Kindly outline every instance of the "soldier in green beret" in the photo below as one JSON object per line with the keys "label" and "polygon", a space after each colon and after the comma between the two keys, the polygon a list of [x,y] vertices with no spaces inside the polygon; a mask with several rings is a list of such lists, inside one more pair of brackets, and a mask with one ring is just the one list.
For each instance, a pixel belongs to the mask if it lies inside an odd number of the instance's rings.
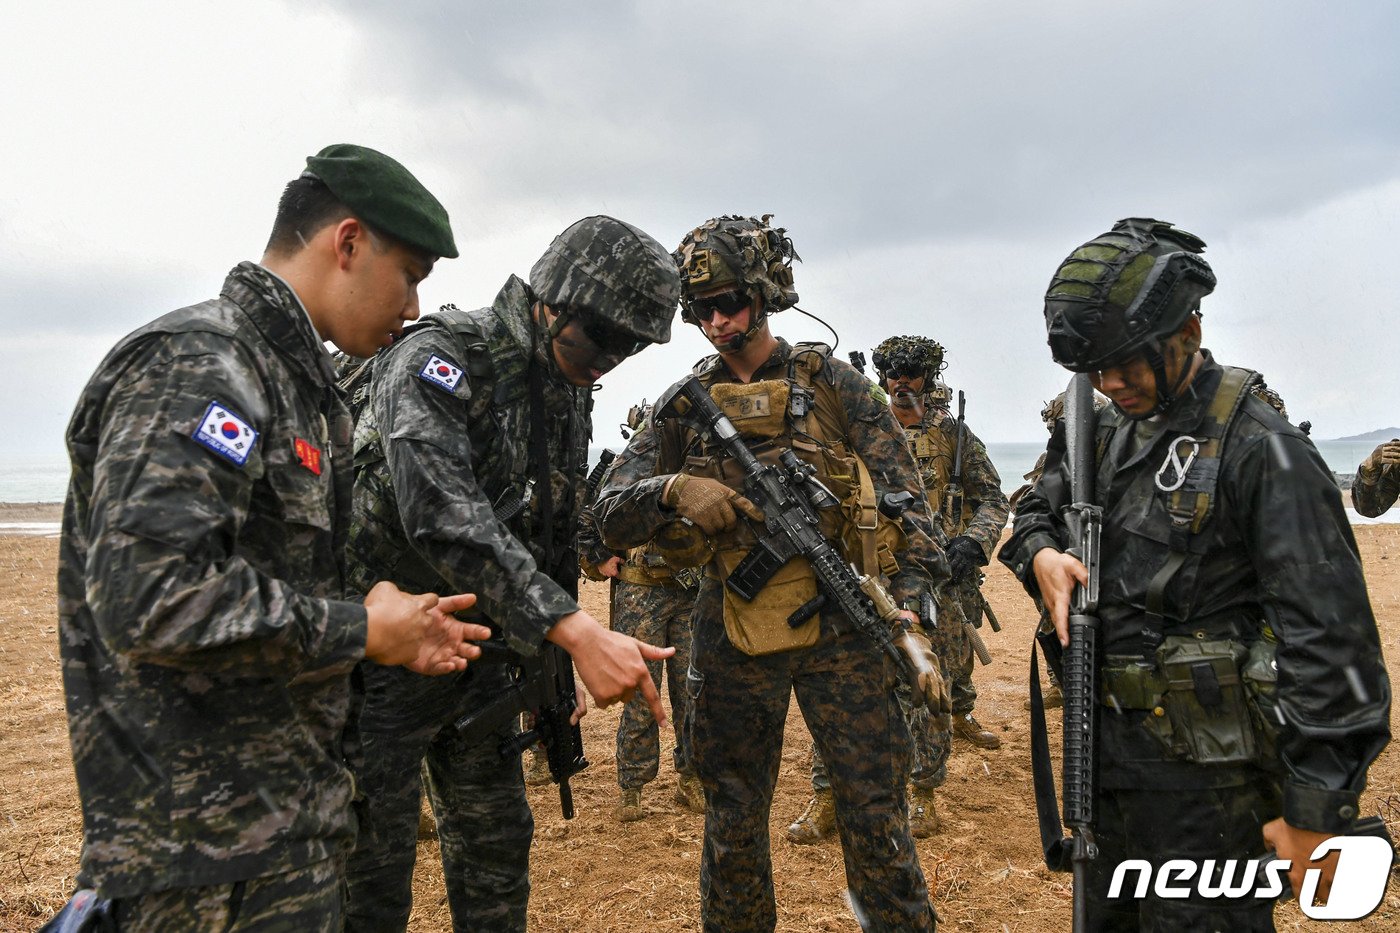
{"label": "soldier in green beret", "polygon": [[122,930],[341,929],[343,865],[355,835],[350,754],[351,670],[364,658],[433,675],[463,670],[488,630],[450,617],[473,602],[473,596],[410,595],[383,581],[355,600],[345,599],[344,547],[350,510],[350,418],[336,390],[327,341],[360,356],[387,345],[418,312],[417,286],[440,256],[457,255],[445,210],[401,164],[371,149],[337,144],[308,159],[307,172],[286,186],[263,259],[235,266],[218,297],[165,315],[124,338],[100,365],[80,397],[66,437],[73,469],[64,515],[59,574],[59,636],[74,763],[85,822],[79,887],[95,890]]}

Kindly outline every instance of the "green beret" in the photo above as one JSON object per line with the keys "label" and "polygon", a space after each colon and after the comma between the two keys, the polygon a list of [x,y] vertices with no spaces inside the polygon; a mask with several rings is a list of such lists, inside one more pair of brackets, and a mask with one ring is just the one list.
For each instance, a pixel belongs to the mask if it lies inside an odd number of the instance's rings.
{"label": "green beret", "polygon": [[334,144],[308,158],[305,174],[321,180],[337,198],[357,216],[380,231],[437,257],[454,258],[458,256],[447,212],[440,202],[399,162],[373,149],[349,144]]}

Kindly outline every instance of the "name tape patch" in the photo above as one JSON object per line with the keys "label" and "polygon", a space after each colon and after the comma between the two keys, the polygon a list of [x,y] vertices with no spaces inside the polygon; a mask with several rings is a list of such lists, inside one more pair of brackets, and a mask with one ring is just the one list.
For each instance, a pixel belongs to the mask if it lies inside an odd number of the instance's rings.
{"label": "name tape patch", "polygon": [[421,378],[450,392],[455,390],[462,376],[462,370],[454,364],[436,355],[431,355],[419,374]]}
{"label": "name tape patch", "polygon": [[259,432],[244,420],[230,411],[224,404],[214,399],[209,405],[199,426],[192,436],[197,442],[241,468],[245,465],[259,436]]}

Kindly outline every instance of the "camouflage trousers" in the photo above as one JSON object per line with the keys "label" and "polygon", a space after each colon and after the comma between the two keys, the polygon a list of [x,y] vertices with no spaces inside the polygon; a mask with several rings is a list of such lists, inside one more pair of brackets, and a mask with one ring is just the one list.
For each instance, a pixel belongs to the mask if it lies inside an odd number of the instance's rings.
{"label": "camouflage trousers", "polygon": [[409,918],[424,774],[437,826],[448,901],[456,931],[525,931],[529,887],[528,862],[533,826],[518,755],[502,760],[497,745],[516,731],[513,725],[484,742],[468,747],[453,726],[459,716],[499,695],[508,683],[504,668],[478,663],[461,676],[423,677],[403,668],[364,664],[366,701],[360,722],[364,764],[356,770],[357,784],[364,798],[356,847],[348,863],[347,931],[405,930]]}
{"label": "camouflage trousers", "polygon": [[726,933],[775,930],[776,918],[769,831],[770,808],[779,768],[789,699],[794,693],[818,749],[828,763],[850,897],[862,926],[867,931],[932,931],[935,920],[910,830],[903,787],[910,753],[910,739],[893,692],[895,667],[858,633],[835,634],[824,618],[822,637],[814,647],[758,657],[743,654],[731,645],[722,622],[722,589],[718,579],[707,578],[702,584],[694,616],[695,638],[688,687],[695,703],[691,751],[706,794],[705,834],[700,877],[702,929]]}
{"label": "camouflage trousers", "polygon": [[[913,705],[911,689],[901,677],[896,684],[896,696],[911,736],[913,748],[912,767],[909,779],[914,788],[932,790],[946,782],[946,765],[951,747],[951,730],[939,728],[936,718],[929,715],[926,707]],[[814,744],[812,752],[811,781],[814,792],[831,789],[831,781],[824,761]]]}
{"label": "camouflage trousers", "polygon": [[338,859],[327,859],[294,871],[222,885],[178,888],[120,899],[112,905],[121,933],[160,933],[173,930],[206,930],[230,933],[334,933],[342,929],[343,863]]}
{"label": "camouflage trousers", "polygon": [[[946,678],[951,690],[952,713],[955,718],[973,712],[978,693],[972,682],[972,676],[976,661],[974,651],[963,624],[948,625],[948,648]],[[982,619],[982,606],[979,588],[973,583],[967,582],[953,588],[952,592],[966,620]]]}
{"label": "camouflage trousers", "polygon": [[1215,860],[1211,882],[1218,886],[1225,859],[1244,861],[1263,855],[1262,823],[1281,814],[1276,794],[1266,781],[1238,786],[1183,790],[1100,789],[1095,799],[1095,836],[1100,851],[1089,867],[1089,929],[1098,933],[1173,933],[1177,931],[1222,930],[1236,933],[1272,933],[1274,901],[1250,897],[1203,899],[1193,878],[1189,897],[1164,899],[1150,886],[1141,900],[1134,897],[1138,873],[1129,873],[1119,898],[1107,899],[1115,866],[1127,859],[1144,859],[1156,868],[1170,859]]}
{"label": "camouflage trousers", "polygon": [[[679,587],[646,585],[616,580],[612,583],[611,606],[611,626],[613,630],[659,647],[675,646],[675,655],[664,662],[648,662],[653,681],[659,692],[664,668],[671,707],[671,721],[677,737],[672,762],[678,774],[693,774],[689,751],[690,700],[685,683],[691,652],[691,614],[695,600],[695,591]],[[659,729],[648,704],[639,693],[623,706],[616,738],[616,754],[619,785],[624,789],[639,788],[655,779],[658,775],[660,752]]]}

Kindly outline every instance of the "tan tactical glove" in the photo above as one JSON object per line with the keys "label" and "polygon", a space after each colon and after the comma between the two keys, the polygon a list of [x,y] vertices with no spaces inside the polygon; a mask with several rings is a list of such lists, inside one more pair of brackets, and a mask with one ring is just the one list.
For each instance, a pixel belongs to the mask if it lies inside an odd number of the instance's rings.
{"label": "tan tactical glove", "polygon": [[1358,472],[1374,482],[1379,476],[1382,466],[1393,466],[1400,463],[1400,439],[1394,439],[1378,446],[1374,450],[1361,465]]}
{"label": "tan tactical glove", "polygon": [[926,704],[930,714],[938,719],[940,729],[951,728],[951,697],[945,686],[934,651],[928,638],[920,631],[910,629],[896,633],[894,642],[897,649],[909,660],[916,677],[916,683],[912,684],[912,698],[915,705]]}
{"label": "tan tactical glove", "polygon": [[663,496],[663,503],[673,508],[678,515],[692,522],[706,535],[733,528],[737,521],[736,510],[759,522],[764,520],[764,513],[749,500],[715,479],[677,474],[666,486]]}

